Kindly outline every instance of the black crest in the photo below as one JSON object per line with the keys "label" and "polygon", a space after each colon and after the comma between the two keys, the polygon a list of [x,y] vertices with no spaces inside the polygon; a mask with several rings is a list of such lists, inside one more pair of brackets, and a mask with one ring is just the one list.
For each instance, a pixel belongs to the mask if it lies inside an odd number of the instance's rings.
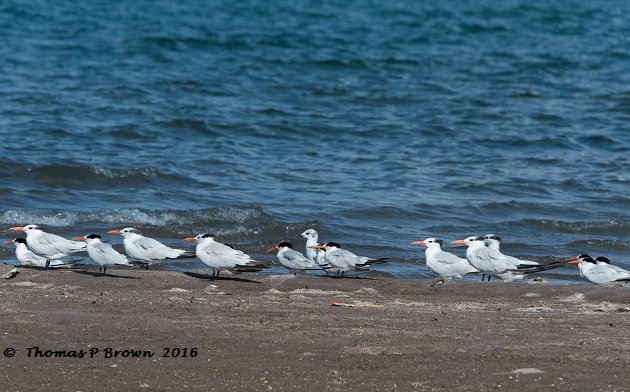
{"label": "black crest", "polygon": [[610,260],[606,257],[600,256],[595,259],[595,261],[600,262],[607,263],[605,264],[610,264]]}

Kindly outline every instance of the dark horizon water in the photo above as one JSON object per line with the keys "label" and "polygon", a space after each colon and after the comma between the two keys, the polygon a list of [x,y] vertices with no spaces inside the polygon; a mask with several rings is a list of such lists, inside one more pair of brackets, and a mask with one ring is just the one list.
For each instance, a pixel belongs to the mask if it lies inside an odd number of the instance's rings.
{"label": "dark horizon water", "polygon": [[[503,235],[506,253],[542,260],[564,258],[583,252],[607,256],[617,263],[630,268],[629,157],[630,90],[628,2],[460,1],[436,4],[425,2],[285,2],[252,0],[245,2],[146,1],[92,2],[5,1],[0,3],[0,33],[2,37],[0,72],[0,153],[0,224],[6,238],[13,238],[7,227],[34,222],[59,235],[74,236],[131,225],[175,245],[181,237],[209,230],[262,260],[264,248],[287,237],[301,250],[303,241],[292,238],[308,227],[317,228],[324,240],[334,240],[360,254],[401,259],[384,269],[401,277],[427,274],[424,265],[404,263],[424,258],[423,250],[407,244],[433,235],[449,240],[490,232]],[[8,246],[0,255],[5,262],[14,259]],[[566,274],[577,276],[577,270],[565,269]]]}

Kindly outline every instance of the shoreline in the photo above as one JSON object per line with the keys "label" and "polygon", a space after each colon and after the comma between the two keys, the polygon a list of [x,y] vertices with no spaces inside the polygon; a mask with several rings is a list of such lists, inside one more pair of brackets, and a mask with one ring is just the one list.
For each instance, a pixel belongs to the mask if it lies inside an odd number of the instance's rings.
{"label": "shoreline", "polygon": [[[68,390],[156,389],[161,390],[491,390],[628,390],[626,373],[630,365],[627,332],[630,322],[630,292],[623,288],[586,285],[559,285],[493,282],[449,281],[431,288],[432,279],[389,278],[383,275],[338,279],[309,276],[250,274],[230,275],[214,280],[203,272],[147,271],[116,269],[103,278],[90,271],[21,269],[15,278],[0,281],[2,349],[15,348],[15,357],[2,356],[3,390],[63,389]],[[51,357],[28,357],[29,346],[52,352]],[[85,357],[54,357],[54,352],[77,352],[85,351]],[[132,352],[153,352],[153,357],[131,358]],[[331,301],[360,306],[331,307]],[[119,356],[105,357],[106,350],[119,351]],[[170,350],[171,357],[163,357],[165,348]],[[192,347],[197,349],[195,358],[190,356]],[[2,265],[1,274],[12,268]],[[91,359],[89,350],[99,349]]]}
{"label": "shoreline", "polygon": [[[419,259],[414,261],[402,260],[372,266],[369,270],[359,272],[355,271],[350,272],[347,276],[353,279],[380,277],[408,280],[432,280],[440,278],[427,268],[424,259]],[[523,275],[523,279],[516,279],[511,282],[518,283],[527,283],[532,280],[538,281],[542,278],[544,282],[553,285],[591,285],[580,276],[577,266],[568,264],[555,269]],[[197,272],[203,274],[208,267],[198,260],[191,257],[193,261],[185,260],[171,261],[151,264],[148,271],[153,272],[157,271],[178,273]],[[289,274],[289,272],[285,267],[279,264],[274,257],[267,260],[256,260],[268,264],[267,268],[257,271],[254,275],[268,276]],[[76,270],[91,271],[98,271],[98,265],[85,256],[85,260],[73,266]],[[13,258],[0,263],[0,267],[32,268],[27,266],[22,266]],[[471,274],[455,280],[471,282],[480,282],[482,274]],[[314,277],[328,278],[320,271],[307,271],[302,275]],[[223,270],[222,275],[226,271],[229,277],[230,271]],[[496,277],[492,280],[501,280]]]}

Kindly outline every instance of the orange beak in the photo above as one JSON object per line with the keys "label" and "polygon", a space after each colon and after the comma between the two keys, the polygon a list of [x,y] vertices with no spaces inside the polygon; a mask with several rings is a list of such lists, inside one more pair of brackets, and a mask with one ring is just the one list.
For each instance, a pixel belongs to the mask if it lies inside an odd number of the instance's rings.
{"label": "orange beak", "polygon": [[111,234],[115,234],[119,235],[122,234],[122,231],[120,230],[111,230],[106,233]]}
{"label": "orange beak", "polygon": [[186,237],[188,238],[184,238],[183,241],[190,242],[194,242],[196,241],[195,237]]}
{"label": "orange beak", "polygon": [[82,236],[80,237],[74,237],[71,239],[78,241],[86,241],[87,239],[86,237]]}
{"label": "orange beak", "polygon": [[421,246],[426,244],[425,243],[422,239],[421,241],[417,241],[410,243],[413,245],[417,245]]}
{"label": "orange beak", "polygon": [[14,243],[14,240],[6,240],[8,241],[4,241],[3,243],[8,244]]}
{"label": "orange beak", "polygon": [[20,226],[16,226],[18,227],[11,227],[10,230],[25,232],[25,228]]}
{"label": "orange beak", "polygon": [[316,249],[325,249],[324,245],[321,245],[317,244],[319,245],[308,246],[307,248]]}
{"label": "orange beak", "polygon": [[265,251],[265,253],[270,253],[279,251],[277,250],[279,249],[275,246]]}
{"label": "orange beak", "polygon": [[569,263],[576,264],[580,262],[580,261],[577,257],[573,257],[566,260]]}
{"label": "orange beak", "polygon": [[456,241],[452,241],[451,244],[464,245],[465,245],[465,240],[454,240]]}

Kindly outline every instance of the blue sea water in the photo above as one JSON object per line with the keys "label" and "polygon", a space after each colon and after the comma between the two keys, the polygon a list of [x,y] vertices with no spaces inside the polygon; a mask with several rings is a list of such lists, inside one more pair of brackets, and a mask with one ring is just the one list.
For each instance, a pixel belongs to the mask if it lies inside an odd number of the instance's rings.
{"label": "blue sea water", "polygon": [[[300,249],[303,242],[292,237],[309,227],[317,228],[324,240],[335,240],[356,253],[399,260],[383,269],[398,276],[425,276],[422,251],[408,243],[434,235],[450,241],[475,234],[498,233],[505,239],[505,252],[544,261],[590,252],[630,268],[630,46],[629,3],[618,1],[372,1],[152,1],[82,2],[31,0],[0,2],[0,138],[0,231],[11,239],[10,225],[36,223],[55,233],[71,236],[131,226],[176,245],[183,236],[208,231],[263,260],[267,246],[289,237]],[[5,262],[13,258],[8,246],[0,255]],[[577,271],[565,268],[566,275],[576,276]]]}

